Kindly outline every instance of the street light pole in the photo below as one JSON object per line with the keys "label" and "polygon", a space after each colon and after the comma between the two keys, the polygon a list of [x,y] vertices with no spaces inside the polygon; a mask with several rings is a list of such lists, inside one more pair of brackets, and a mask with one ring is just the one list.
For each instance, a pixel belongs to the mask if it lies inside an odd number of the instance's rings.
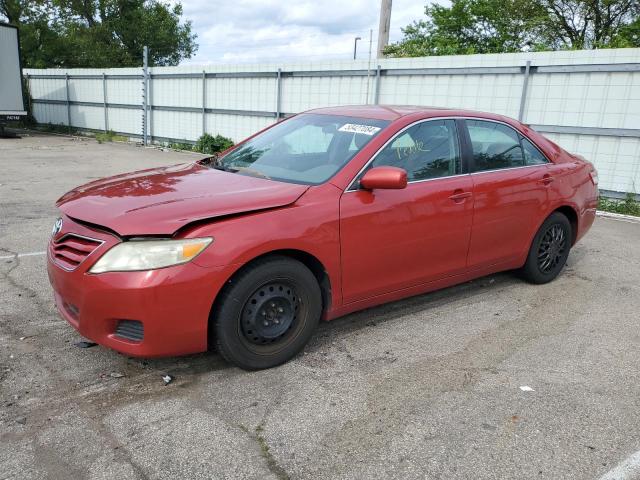
{"label": "street light pole", "polygon": [[372,34],[373,30],[371,29],[370,28],[369,43],[369,53],[368,62],[366,83],[366,99],[365,104],[369,105],[369,89],[371,65],[372,45]]}
{"label": "street light pole", "polygon": [[354,42],[354,48],[353,55],[353,59],[356,60],[357,48],[357,44],[358,40],[361,40],[361,37],[357,36],[359,37],[355,37]]}

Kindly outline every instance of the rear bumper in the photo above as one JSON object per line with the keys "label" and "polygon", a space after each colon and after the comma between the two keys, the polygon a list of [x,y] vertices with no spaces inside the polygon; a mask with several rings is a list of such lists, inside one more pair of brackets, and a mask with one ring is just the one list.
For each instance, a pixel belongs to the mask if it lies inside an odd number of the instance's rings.
{"label": "rear bumper", "polygon": [[580,218],[578,220],[578,230],[576,238],[576,243],[586,234],[593,224],[596,216],[596,207],[594,206],[585,209],[581,214]]}
{"label": "rear bumper", "polygon": [[576,243],[589,231],[595,220],[599,197],[599,192],[595,185],[588,183],[588,192],[586,195],[587,199],[584,204],[584,208],[579,212],[578,225],[578,230],[575,243]]}
{"label": "rear bumper", "polygon": [[[92,262],[84,262],[73,271],[63,269],[53,260],[50,252],[48,256],[48,275],[54,291],[55,303],[62,317],[87,339],[127,355],[145,357],[171,356],[201,352],[207,349],[208,320],[213,301],[226,279],[226,270],[230,267],[204,268],[192,263],[150,271],[136,272],[113,272],[98,274],[86,273]],[[141,322],[144,334],[141,341],[134,341],[115,334],[118,324],[124,320]],[[104,252],[96,253],[96,259]]]}

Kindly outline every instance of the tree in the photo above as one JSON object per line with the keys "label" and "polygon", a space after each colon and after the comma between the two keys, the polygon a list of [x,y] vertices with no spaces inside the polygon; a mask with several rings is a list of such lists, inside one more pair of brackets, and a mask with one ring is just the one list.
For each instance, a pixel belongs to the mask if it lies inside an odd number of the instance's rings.
{"label": "tree", "polygon": [[401,41],[388,46],[384,53],[391,56],[412,56],[514,52],[531,50],[586,49],[599,48],[640,46],[640,0],[452,0],[451,5],[447,7],[433,3],[425,7],[426,19],[417,21],[403,29],[404,37]]}
{"label": "tree", "polygon": [[181,60],[192,56],[197,48],[189,20],[181,24],[182,7],[179,3],[172,5],[160,0],[0,0],[0,14],[11,23],[19,26],[24,66],[40,68],[49,67],[116,67],[139,66],[142,61],[143,46],[148,45],[150,53],[149,63],[153,66],[177,65]]}

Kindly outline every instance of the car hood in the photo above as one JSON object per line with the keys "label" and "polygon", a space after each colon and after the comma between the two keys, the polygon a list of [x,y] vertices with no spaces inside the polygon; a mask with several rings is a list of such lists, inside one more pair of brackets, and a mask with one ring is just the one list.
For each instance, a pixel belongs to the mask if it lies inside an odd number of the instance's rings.
{"label": "car hood", "polygon": [[191,222],[223,216],[285,206],[294,202],[307,190],[309,186],[280,182],[212,169],[197,163],[145,170],[107,178],[92,182],[70,191],[58,200],[57,205],[63,213],[74,219],[108,228],[123,236],[142,235],[170,235]]}

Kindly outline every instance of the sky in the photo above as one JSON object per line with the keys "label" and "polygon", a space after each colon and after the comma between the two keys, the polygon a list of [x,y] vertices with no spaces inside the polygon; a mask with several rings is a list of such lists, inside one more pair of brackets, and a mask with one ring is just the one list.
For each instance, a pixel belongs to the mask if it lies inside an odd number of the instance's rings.
{"label": "sky", "polygon": [[[183,64],[238,63],[269,63],[279,61],[295,62],[328,59],[350,59],[353,55],[354,38],[358,36],[362,38],[358,43],[358,59],[367,60],[369,47],[369,30],[373,29],[373,54],[375,58],[380,5],[380,0],[181,0],[184,10],[183,19],[192,21],[199,48],[194,57]],[[402,36],[401,28],[424,16],[425,0],[393,0],[391,20],[390,41],[398,41]]]}

